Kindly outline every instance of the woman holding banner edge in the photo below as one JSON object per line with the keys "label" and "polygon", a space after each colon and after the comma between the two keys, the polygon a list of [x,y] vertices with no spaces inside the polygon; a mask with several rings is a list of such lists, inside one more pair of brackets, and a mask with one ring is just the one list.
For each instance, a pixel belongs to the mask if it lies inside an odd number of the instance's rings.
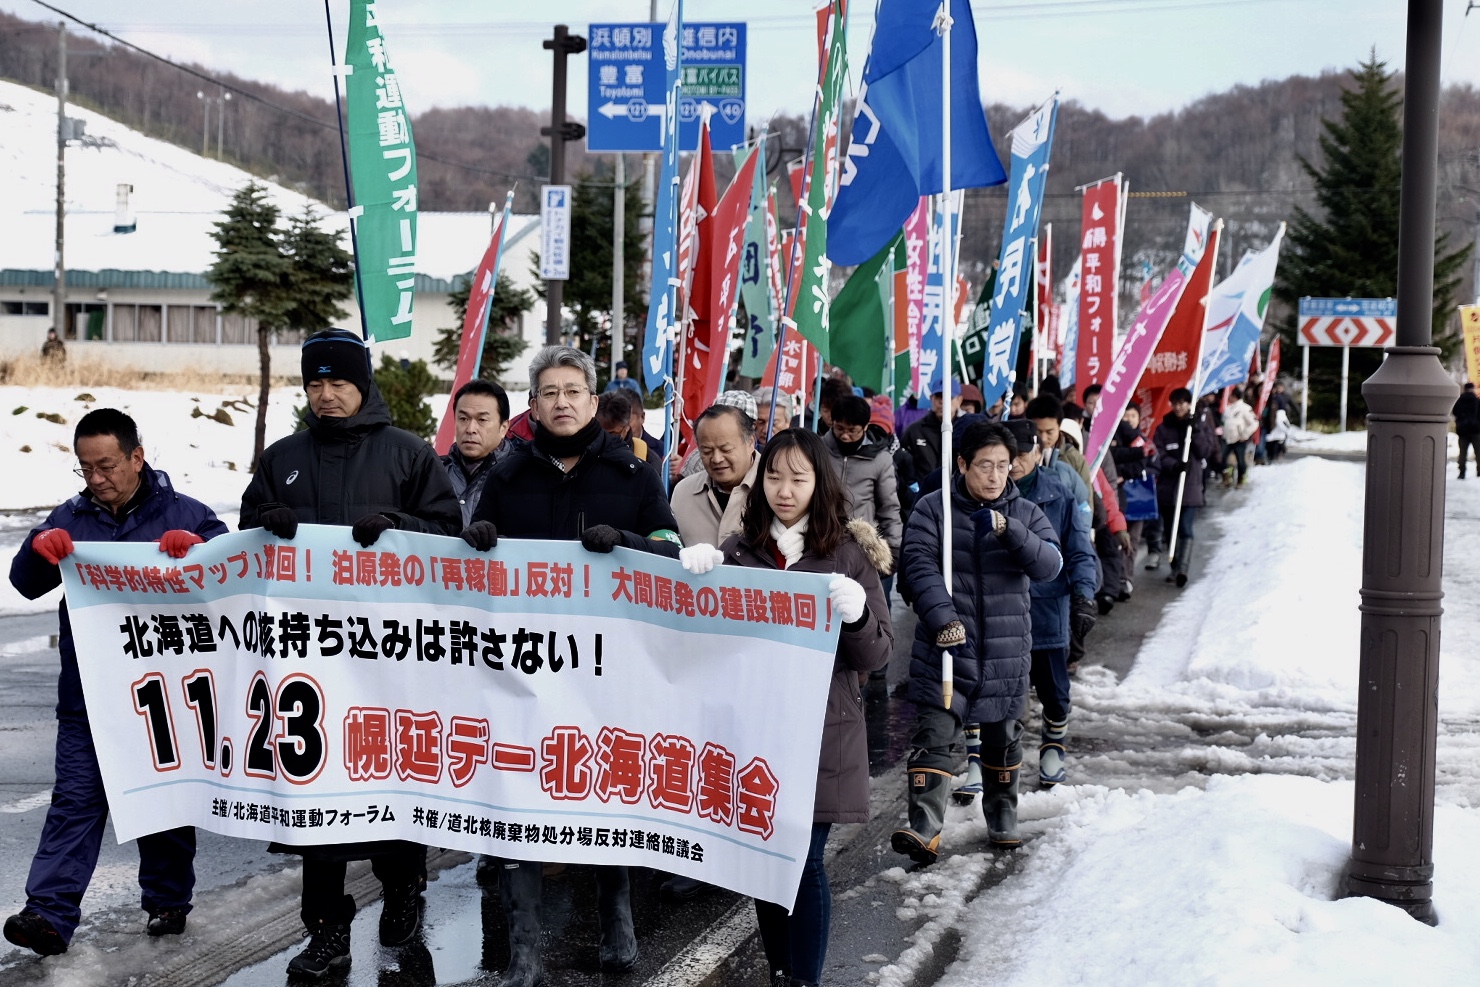
{"label": "woman holding banner edge", "polygon": [[702,574],[721,564],[837,574],[830,584],[830,606],[842,623],[827,703],[820,753],[811,842],[792,911],[770,902],[756,900],[757,919],[774,986],[813,987],[821,982],[829,935],[831,896],[823,856],[832,823],[867,822],[869,799],[868,757],[861,686],[869,671],[886,666],[893,652],[893,630],[879,575],[891,569],[891,552],[870,523],[848,520],[847,495],[819,436],[795,427],[775,434],[767,445],[757,472],[763,479],[751,489],[740,534],[727,538],[720,550],[705,543],[682,549],[679,559],[690,573]]}

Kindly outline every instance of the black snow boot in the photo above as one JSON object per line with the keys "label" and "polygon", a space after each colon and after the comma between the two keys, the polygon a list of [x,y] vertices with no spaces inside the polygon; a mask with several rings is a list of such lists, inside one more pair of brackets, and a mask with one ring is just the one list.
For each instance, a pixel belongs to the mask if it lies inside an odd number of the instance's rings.
{"label": "black snow boot", "polygon": [[989,841],[993,846],[1006,847],[1017,846],[1021,841],[1018,828],[1017,815],[1020,764],[1005,768],[984,766],[983,813],[987,824]]}
{"label": "black snow boot", "polygon": [[541,954],[541,901],[543,882],[542,864],[538,862],[505,860],[500,873],[500,892],[508,926],[510,953],[510,963],[500,983],[504,987],[535,987],[543,981],[543,968]]}
{"label": "black snow boot", "polygon": [[625,973],[634,966],[638,957],[638,948],[631,912],[628,867],[597,866],[594,871],[596,875],[600,932],[599,958],[601,969],[609,973]]}
{"label": "black snow boot", "polygon": [[1178,587],[1183,587],[1187,584],[1190,565],[1190,558],[1193,545],[1193,539],[1187,538],[1178,538],[1177,557],[1175,563],[1175,582]]}
{"label": "black snow boot", "polygon": [[891,846],[897,852],[908,856],[918,864],[929,865],[938,860],[947,799],[953,778],[949,772],[935,768],[909,767],[908,772],[908,827],[897,830],[891,836]]}
{"label": "black snow boot", "polygon": [[290,978],[320,979],[331,971],[348,968],[351,962],[350,949],[350,925],[344,924],[320,923],[309,930],[310,938],[308,946],[290,961],[286,970]]}
{"label": "black snow boot", "polygon": [[420,926],[423,903],[422,892],[424,885],[419,881],[400,886],[384,886],[382,890],[383,903],[378,925],[380,944],[387,946],[398,946],[409,942],[415,935]]}

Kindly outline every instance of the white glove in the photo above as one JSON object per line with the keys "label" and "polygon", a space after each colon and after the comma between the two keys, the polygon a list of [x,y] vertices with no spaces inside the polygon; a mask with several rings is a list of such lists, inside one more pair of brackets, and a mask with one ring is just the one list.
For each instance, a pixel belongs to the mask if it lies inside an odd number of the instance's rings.
{"label": "white glove", "polygon": [[723,553],[712,545],[703,543],[680,549],[679,561],[688,572],[697,575],[705,574],[724,561]]}
{"label": "white glove", "polygon": [[866,592],[860,583],[848,576],[839,576],[829,583],[829,595],[833,608],[843,623],[854,623],[862,617],[866,610],[867,598]]}

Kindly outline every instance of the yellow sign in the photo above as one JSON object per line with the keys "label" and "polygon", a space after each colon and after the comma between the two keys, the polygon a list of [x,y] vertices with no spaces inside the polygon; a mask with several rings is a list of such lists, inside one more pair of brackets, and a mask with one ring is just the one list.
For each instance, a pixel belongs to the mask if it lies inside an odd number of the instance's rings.
{"label": "yellow sign", "polygon": [[1468,379],[1480,388],[1480,305],[1459,306],[1462,324]]}

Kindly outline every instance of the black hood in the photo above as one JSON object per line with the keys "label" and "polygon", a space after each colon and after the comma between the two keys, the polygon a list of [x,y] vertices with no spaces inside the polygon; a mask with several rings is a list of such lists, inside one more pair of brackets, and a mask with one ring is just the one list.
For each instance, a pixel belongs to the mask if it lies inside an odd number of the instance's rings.
{"label": "black hood", "polygon": [[370,431],[390,425],[392,421],[388,406],[377,385],[372,378],[359,411],[349,418],[319,418],[310,408],[306,408],[303,415],[303,422],[316,440],[323,442],[356,441]]}

